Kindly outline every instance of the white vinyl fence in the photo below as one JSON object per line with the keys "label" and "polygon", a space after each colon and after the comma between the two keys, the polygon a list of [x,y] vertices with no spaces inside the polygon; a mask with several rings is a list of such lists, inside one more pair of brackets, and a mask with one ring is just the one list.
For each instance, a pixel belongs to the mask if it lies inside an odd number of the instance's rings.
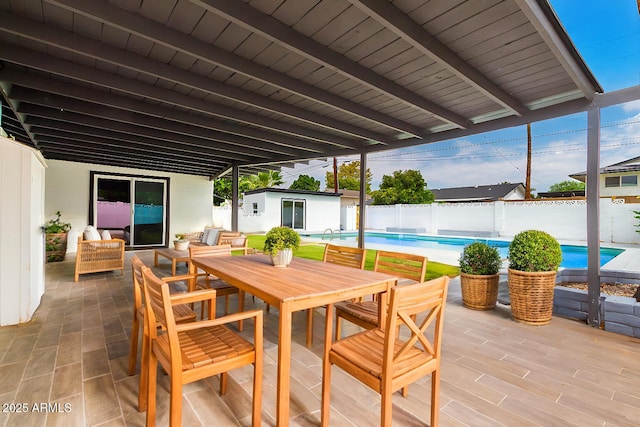
{"label": "white vinyl fence", "polygon": [[[424,231],[429,234],[487,235],[505,237],[512,237],[520,231],[531,229],[544,230],[560,240],[587,241],[586,200],[533,200],[531,201],[504,201],[481,203],[452,203],[413,205],[367,206],[365,228],[369,230],[407,229]],[[640,244],[640,233],[636,232],[635,226],[638,222],[634,217],[633,210],[640,211],[640,204],[626,204],[624,200],[603,198],[600,203],[600,240],[605,243]],[[340,222],[345,230],[357,230],[357,209],[353,207],[342,207]],[[231,207],[213,207],[213,224],[230,229],[231,221]],[[239,229],[243,232],[243,224],[247,222],[241,213],[239,220]]]}
{"label": "white vinyl fence", "polygon": [[[532,201],[504,201],[481,203],[451,203],[419,205],[367,206],[366,229],[385,230],[390,228],[403,229],[425,229],[427,234],[490,234],[503,237],[512,237],[519,232],[528,229],[544,230],[558,239],[582,241],[587,241],[586,200],[534,200]],[[637,221],[634,217],[633,210],[640,211],[640,204],[626,204],[624,200],[603,198],[600,202],[600,241],[608,243],[640,244],[640,233],[635,232]]]}

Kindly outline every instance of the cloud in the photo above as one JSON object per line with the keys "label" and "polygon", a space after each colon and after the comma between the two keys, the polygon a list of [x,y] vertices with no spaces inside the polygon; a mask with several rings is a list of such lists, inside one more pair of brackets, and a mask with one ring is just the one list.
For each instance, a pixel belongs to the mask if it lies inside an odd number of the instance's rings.
{"label": "cloud", "polygon": [[636,101],[629,102],[621,105],[622,109],[625,113],[629,113],[640,112],[640,100],[636,100]]}

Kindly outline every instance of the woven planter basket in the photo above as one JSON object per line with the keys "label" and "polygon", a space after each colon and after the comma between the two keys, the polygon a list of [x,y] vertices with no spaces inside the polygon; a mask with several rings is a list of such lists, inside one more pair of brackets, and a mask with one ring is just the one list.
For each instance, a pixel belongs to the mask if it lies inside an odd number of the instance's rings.
{"label": "woven planter basket", "polygon": [[59,262],[64,261],[65,256],[67,247],[67,239],[68,233],[46,233],[45,237],[46,241],[46,246],[49,246],[49,250],[46,251],[46,258],[47,262]]}
{"label": "woven planter basket", "polygon": [[556,271],[544,272],[526,272],[508,269],[508,280],[512,315],[515,321],[533,325],[545,325],[551,322],[552,317],[554,292],[556,277]]}
{"label": "woven planter basket", "polygon": [[465,307],[476,310],[490,310],[495,308],[497,299],[499,279],[500,274],[490,275],[477,275],[461,273],[461,284],[463,303]]}

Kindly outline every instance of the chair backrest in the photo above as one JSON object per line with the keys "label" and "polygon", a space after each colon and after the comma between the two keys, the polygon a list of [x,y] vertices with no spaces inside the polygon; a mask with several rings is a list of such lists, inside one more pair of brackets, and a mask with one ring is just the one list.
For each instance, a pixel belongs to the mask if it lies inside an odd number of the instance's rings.
{"label": "chair backrest", "polygon": [[[383,365],[390,372],[394,363],[400,363],[410,353],[414,353],[411,358],[414,358],[416,349],[422,350],[425,363],[439,363],[441,348],[444,310],[446,302],[449,279],[447,275],[425,282],[395,287],[390,290],[389,305],[384,332],[385,336],[384,359]],[[435,321],[435,325],[432,330],[430,327]],[[407,327],[401,329],[402,325]]]}
{"label": "chair backrest", "polygon": [[334,245],[332,244],[327,244],[323,256],[323,262],[327,262],[362,269],[364,269],[366,254],[366,249]]}
{"label": "chair backrest", "polygon": [[189,265],[189,272],[192,274],[197,274],[198,270],[192,262],[191,263],[192,258],[200,256],[231,256],[231,244],[223,244],[225,245],[205,246],[189,246],[189,256],[190,260]]}
{"label": "chair backrest", "polygon": [[374,263],[374,271],[386,273],[414,281],[419,283],[424,282],[426,273],[427,261],[427,257],[418,255],[386,251],[377,251]]}
{"label": "chair backrest", "polygon": [[142,305],[143,301],[144,291],[143,287],[142,268],[146,266],[144,264],[137,255],[133,255],[131,259],[132,271],[132,280],[134,292],[134,310],[136,310]]}
{"label": "chair backrest", "polygon": [[168,335],[170,347],[170,354],[171,360],[180,360],[179,345],[178,336],[175,327],[175,321],[174,314],[170,300],[169,285],[156,276],[149,267],[143,266],[142,270],[145,298],[145,317],[149,320],[145,323],[148,328],[147,332],[151,339],[155,339],[158,333],[158,329],[148,325],[161,325]]}
{"label": "chair backrest", "polygon": [[218,234],[217,243],[215,244],[220,245],[227,244],[231,244],[231,241],[236,238],[241,237],[241,233],[239,232],[225,231],[220,231]]}

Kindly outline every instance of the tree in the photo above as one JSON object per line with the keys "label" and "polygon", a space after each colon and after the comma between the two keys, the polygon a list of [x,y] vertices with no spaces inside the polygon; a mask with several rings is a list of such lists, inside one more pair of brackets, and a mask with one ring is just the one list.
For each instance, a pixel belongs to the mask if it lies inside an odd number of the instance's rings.
{"label": "tree", "polygon": [[578,191],[585,191],[585,183],[575,180],[566,180],[561,182],[553,184],[549,188],[549,192],[557,192]]}
{"label": "tree", "polygon": [[284,181],[280,171],[269,170],[269,171],[260,172],[256,175],[252,175],[244,177],[240,180],[239,187],[240,191],[243,192],[261,188],[270,188],[284,183]]}
{"label": "tree", "polygon": [[306,175],[301,175],[290,185],[289,189],[305,190],[314,191],[320,191],[320,181],[310,176]]}
{"label": "tree", "polygon": [[230,179],[223,178],[219,178],[214,180],[213,191],[213,206],[219,206],[227,200],[232,200],[232,183]]}
{"label": "tree", "polygon": [[427,184],[422,176],[420,171],[416,170],[409,170],[405,171],[394,171],[392,176],[384,175],[379,190],[376,190],[371,193],[374,205],[409,204],[413,204],[432,203],[434,199],[433,193],[426,188]]}
{"label": "tree", "polygon": [[[339,189],[356,190],[360,189],[360,161],[353,161],[339,165],[337,175],[338,173],[338,179]],[[326,174],[326,187],[330,189],[334,188],[334,176],[333,172],[327,171]],[[366,193],[371,193],[372,172],[367,167],[366,176]]]}

